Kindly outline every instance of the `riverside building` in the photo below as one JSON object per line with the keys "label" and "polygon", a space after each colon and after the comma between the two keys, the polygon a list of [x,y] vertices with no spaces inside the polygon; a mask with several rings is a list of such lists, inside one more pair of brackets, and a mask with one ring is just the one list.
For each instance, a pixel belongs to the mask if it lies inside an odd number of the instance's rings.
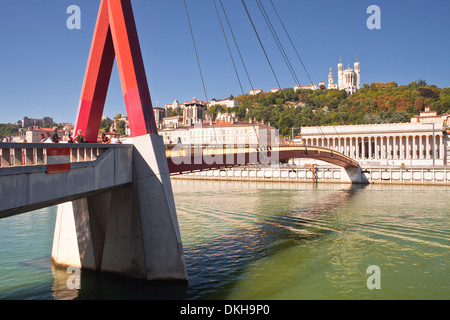
{"label": "riverside building", "polygon": [[160,130],[159,134],[163,136],[165,144],[175,144],[179,142],[183,144],[211,144],[232,145],[263,144],[269,145],[272,141],[278,141],[278,131],[273,127],[267,124],[257,122],[253,120],[247,121],[237,121],[233,120],[230,122],[219,122],[215,123],[209,122],[199,123],[195,125],[176,128],[168,128]]}
{"label": "riverside building", "polygon": [[[295,138],[295,142],[307,145],[324,147],[335,150],[359,161],[362,166],[439,166],[448,165],[450,142],[442,123],[398,123],[393,124],[348,125],[338,126],[305,127],[301,128],[301,136]],[[295,164],[302,164],[311,163],[311,160],[295,160]]]}

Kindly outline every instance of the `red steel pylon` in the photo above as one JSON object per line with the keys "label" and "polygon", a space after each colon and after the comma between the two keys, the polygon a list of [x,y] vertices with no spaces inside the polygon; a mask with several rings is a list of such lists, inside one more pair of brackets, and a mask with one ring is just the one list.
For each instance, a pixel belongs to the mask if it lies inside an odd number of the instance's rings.
{"label": "red steel pylon", "polygon": [[96,143],[97,139],[114,61],[117,57],[117,62],[132,137],[158,133],[154,117],[152,104],[141,51],[134,17],[130,0],[101,0],[99,11],[88,62],[75,127],[75,134],[81,129],[88,143]]}

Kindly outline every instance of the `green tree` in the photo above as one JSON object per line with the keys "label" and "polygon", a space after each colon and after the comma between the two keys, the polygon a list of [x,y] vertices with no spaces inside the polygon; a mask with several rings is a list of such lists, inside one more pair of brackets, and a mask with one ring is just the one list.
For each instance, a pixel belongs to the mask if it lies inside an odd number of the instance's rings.
{"label": "green tree", "polygon": [[105,133],[109,132],[110,129],[113,123],[113,120],[107,118],[101,121],[100,130],[101,133]]}
{"label": "green tree", "polygon": [[121,120],[119,122],[118,120],[116,125],[117,131],[117,133],[120,135],[125,135],[125,128],[126,124],[125,121]]}

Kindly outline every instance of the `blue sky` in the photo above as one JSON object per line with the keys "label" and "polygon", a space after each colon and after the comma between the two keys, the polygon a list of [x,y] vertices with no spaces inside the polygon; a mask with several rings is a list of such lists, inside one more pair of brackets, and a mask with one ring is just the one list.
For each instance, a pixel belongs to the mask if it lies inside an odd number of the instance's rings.
{"label": "blue sky", "polygon": [[[407,84],[414,80],[423,79],[440,87],[450,87],[450,19],[450,0],[416,0],[325,0],[319,1],[273,0],[300,54],[313,81],[326,81],[331,66],[337,83],[337,64],[341,56],[345,67],[352,66],[357,56],[361,64],[362,83],[395,81],[400,84]],[[74,122],[75,118],[100,0],[16,0],[3,2],[0,14],[0,123],[13,123],[25,116],[39,118],[50,116],[57,122]],[[176,99],[182,102],[194,98],[205,100],[204,94],[186,18],[183,0],[132,0],[150,91],[154,105],[164,106]],[[186,0],[188,7],[203,73],[208,97],[218,99],[241,93],[217,18],[212,0]],[[254,86],[265,91],[278,86],[260,47],[240,0],[222,0],[227,12]],[[282,88],[291,87],[295,84],[263,20],[254,0],[245,0]],[[309,80],[272,11],[269,0],[262,0],[302,85],[308,84]],[[105,108],[105,115],[113,117],[118,113],[126,113],[117,70],[115,66]],[[366,26],[368,6],[375,4],[381,8],[381,30],[369,30]],[[78,5],[81,10],[81,30],[70,30],[66,27],[67,9],[71,5]],[[245,93],[251,89],[233,44],[229,37]]]}

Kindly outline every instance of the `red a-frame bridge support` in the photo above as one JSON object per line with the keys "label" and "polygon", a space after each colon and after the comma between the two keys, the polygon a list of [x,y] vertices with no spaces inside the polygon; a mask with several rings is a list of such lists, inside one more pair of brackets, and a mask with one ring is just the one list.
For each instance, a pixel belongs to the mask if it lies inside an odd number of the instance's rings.
{"label": "red a-frame bridge support", "polygon": [[[74,201],[59,206],[52,253],[52,259],[57,265],[78,267],[149,280],[178,280],[187,281],[187,276],[181,239],[170,180],[170,175],[162,137],[158,135],[132,8],[130,0],[101,0],[100,6],[81,96],[76,123],[75,131],[82,130],[88,142],[96,143],[115,57],[116,57],[124,96],[133,143],[132,166],[133,182],[115,190],[99,191],[97,195]],[[120,175],[120,168],[110,168],[104,173]],[[80,184],[86,178],[80,177]]]}
{"label": "red a-frame bridge support", "polygon": [[101,0],[99,12],[81,95],[75,131],[82,130],[88,142],[95,143],[97,139],[114,61],[116,56],[130,127],[132,137],[150,134],[157,134],[157,130],[145,71],[136,28],[130,0],[123,1],[113,0]]}

